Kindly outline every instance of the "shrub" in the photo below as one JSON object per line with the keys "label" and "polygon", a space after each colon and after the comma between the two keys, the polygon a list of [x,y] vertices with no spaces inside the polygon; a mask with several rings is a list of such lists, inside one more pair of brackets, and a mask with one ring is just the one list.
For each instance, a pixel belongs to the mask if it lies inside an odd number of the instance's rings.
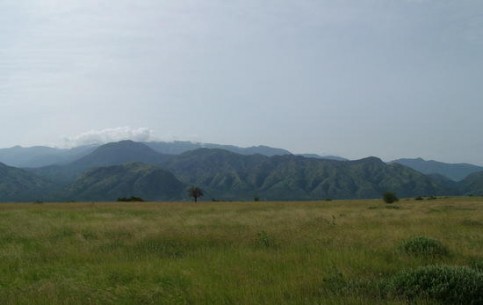
{"label": "shrub", "polygon": [[475,305],[479,305],[483,304],[483,273],[477,271],[466,267],[444,266],[426,266],[412,270],[400,272],[388,281],[387,289],[390,295],[411,301],[416,298],[432,299],[442,304]]}
{"label": "shrub", "polygon": [[425,199],[421,196],[417,196],[415,199],[416,201],[420,201]]}
{"label": "shrub", "polygon": [[386,192],[383,194],[383,198],[384,202],[390,204],[399,201],[399,200],[395,193],[391,192]]}
{"label": "shrub", "polygon": [[435,239],[430,238],[423,236],[418,236],[405,241],[401,244],[400,248],[404,253],[415,256],[436,257],[443,256],[447,256],[449,253],[448,249],[439,241]]}
{"label": "shrub", "polygon": [[144,202],[144,200],[143,199],[139,197],[131,196],[132,197],[127,198],[129,197],[121,197],[116,200],[119,202]]}

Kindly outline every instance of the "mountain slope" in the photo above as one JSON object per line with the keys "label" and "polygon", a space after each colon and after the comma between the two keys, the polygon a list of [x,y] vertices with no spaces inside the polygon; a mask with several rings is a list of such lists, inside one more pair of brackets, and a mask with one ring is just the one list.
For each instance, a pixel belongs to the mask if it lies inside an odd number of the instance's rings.
{"label": "mountain slope", "polygon": [[472,195],[483,196],[483,171],[471,174],[466,178],[460,182],[458,184],[461,193],[465,195]]}
{"label": "mountain slope", "polygon": [[146,200],[181,200],[185,194],[187,186],[181,182],[171,173],[154,166],[138,163],[132,163],[130,164],[102,167],[91,170],[84,174],[71,185],[67,190],[66,197],[73,200],[115,200],[120,197],[126,197],[135,196],[140,197]]}
{"label": "mountain slope", "polygon": [[483,171],[483,167],[478,166],[464,163],[454,164],[445,163],[431,160],[427,161],[420,158],[415,159],[400,159],[392,161],[393,162],[412,168],[424,174],[439,174],[444,176],[454,181],[460,181],[469,175],[475,172]]}
{"label": "mountain slope", "polygon": [[27,171],[20,169],[8,166],[0,162],[0,202],[17,201],[23,201],[44,200],[49,197],[50,193],[55,190],[55,185]]}
{"label": "mountain slope", "polygon": [[210,197],[221,197],[228,199],[253,198],[254,188],[253,184],[245,178],[253,171],[270,157],[259,155],[240,155],[225,150],[215,149],[198,149],[200,150],[190,151],[174,157],[162,166],[174,173],[180,180],[190,185],[202,186],[208,192]]}
{"label": "mountain slope", "polygon": [[335,198],[339,199],[352,198],[379,198],[383,192],[392,191],[403,197],[410,197],[419,194],[440,194],[445,193],[445,189],[427,177],[417,172],[402,166],[386,164],[377,158],[368,158],[356,161],[337,161],[296,158],[292,157],[279,160],[270,160],[278,163],[274,170],[268,176],[262,188],[269,198],[276,198],[281,194],[290,199],[297,197],[303,197],[310,199]]}
{"label": "mountain slope", "polygon": [[258,155],[252,156],[244,156],[220,150],[201,149],[180,155],[167,162],[164,166],[171,171],[182,181],[188,184],[197,185],[205,189],[210,196],[226,199],[252,199],[254,195],[273,200],[288,200],[338,198],[379,198],[384,191],[393,191],[404,197],[421,195],[448,194],[446,189],[423,174],[398,164],[387,164],[376,158],[368,158],[356,161],[339,161],[307,158],[290,155],[284,156],[266,157]]}

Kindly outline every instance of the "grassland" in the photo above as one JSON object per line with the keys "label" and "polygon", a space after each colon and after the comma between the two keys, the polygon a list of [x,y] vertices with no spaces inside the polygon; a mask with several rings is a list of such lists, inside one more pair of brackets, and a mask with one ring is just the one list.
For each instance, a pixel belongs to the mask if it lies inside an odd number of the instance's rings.
{"label": "grassland", "polygon": [[[379,200],[368,201],[217,203],[114,203],[0,204],[0,304],[241,304],[408,304],[386,293],[383,283],[402,270],[428,265],[483,266],[483,198],[449,198],[428,201],[402,201],[395,205],[388,205]],[[415,236],[425,236],[438,240],[449,249],[449,255],[439,257],[407,255],[400,250],[401,242]],[[413,300],[411,304],[436,304],[433,300]]]}

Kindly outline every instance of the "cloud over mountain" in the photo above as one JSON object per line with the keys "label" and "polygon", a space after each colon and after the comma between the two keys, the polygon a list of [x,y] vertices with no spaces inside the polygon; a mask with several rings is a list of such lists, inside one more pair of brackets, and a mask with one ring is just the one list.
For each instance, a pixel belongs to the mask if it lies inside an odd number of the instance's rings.
{"label": "cloud over mountain", "polygon": [[124,140],[130,140],[138,142],[145,142],[153,139],[152,135],[153,131],[151,129],[142,127],[140,128],[132,128],[128,126],[122,127],[110,128],[99,130],[91,130],[72,137],[67,137],[63,140],[66,147],[71,147],[94,144],[103,144],[112,142],[116,142]]}

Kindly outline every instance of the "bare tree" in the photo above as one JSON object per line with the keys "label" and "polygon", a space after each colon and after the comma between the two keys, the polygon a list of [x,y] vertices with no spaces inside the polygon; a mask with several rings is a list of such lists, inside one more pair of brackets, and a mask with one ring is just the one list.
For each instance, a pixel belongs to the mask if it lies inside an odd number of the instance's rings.
{"label": "bare tree", "polygon": [[202,197],[204,194],[202,189],[198,187],[193,186],[189,188],[187,192],[188,192],[188,196],[194,198],[195,202],[197,202],[199,197]]}

